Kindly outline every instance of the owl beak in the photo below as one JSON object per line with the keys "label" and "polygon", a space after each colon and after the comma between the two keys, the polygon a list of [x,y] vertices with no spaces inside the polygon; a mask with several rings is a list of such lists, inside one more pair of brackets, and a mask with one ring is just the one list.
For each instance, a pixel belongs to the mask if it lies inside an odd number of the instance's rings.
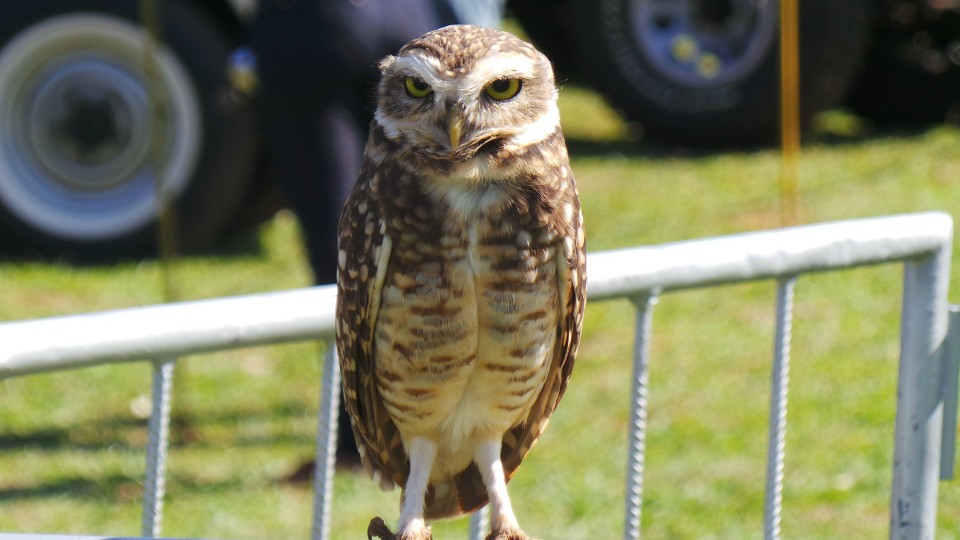
{"label": "owl beak", "polygon": [[451,150],[456,150],[460,145],[463,126],[463,122],[456,106],[451,106],[448,110],[446,118],[447,129],[451,146]]}

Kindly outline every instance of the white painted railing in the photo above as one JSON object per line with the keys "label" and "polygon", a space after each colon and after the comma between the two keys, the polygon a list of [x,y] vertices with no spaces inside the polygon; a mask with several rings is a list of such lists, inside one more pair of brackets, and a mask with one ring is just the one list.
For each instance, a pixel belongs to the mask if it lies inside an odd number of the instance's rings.
{"label": "white painted railing", "polygon": [[[948,214],[923,213],[822,224],[592,254],[588,259],[590,301],[626,298],[637,304],[637,319],[627,474],[625,539],[639,539],[650,337],[655,303],[661,294],[669,291],[764,279],[778,279],[778,306],[774,350],[764,530],[766,538],[779,538],[793,284],[798,277],[806,273],[894,262],[904,263],[900,364],[890,522],[890,538],[931,539],[935,533],[938,479],[952,478],[957,419],[956,407],[960,314],[947,304],[953,224]],[[301,290],[0,324],[0,379],[104,363],[149,360],[154,361],[153,406],[150,420],[142,536],[159,536],[162,516],[163,484],[172,375],[176,356],[271,343],[330,338],[333,329],[335,290],[327,286]],[[325,352],[318,431],[313,529],[313,539],[327,539],[340,379],[332,346]],[[471,538],[482,538],[480,516],[471,521]],[[0,534],[0,540],[24,540],[41,535]],[[42,536],[62,540],[80,537]]]}

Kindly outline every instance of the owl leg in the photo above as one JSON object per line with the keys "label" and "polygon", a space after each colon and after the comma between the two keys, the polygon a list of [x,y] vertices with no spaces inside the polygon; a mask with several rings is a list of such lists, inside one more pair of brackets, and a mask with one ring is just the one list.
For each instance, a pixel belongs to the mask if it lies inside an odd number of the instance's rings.
{"label": "owl leg", "polygon": [[529,539],[521,530],[514,514],[507,490],[505,475],[500,457],[501,447],[501,438],[481,441],[474,450],[474,458],[482,477],[491,505],[491,533],[486,540],[524,540]]}
{"label": "owl leg", "polygon": [[424,511],[425,497],[430,475],[437,452],[437,447],[434,442],[424,437],[413,437],[407,446],[407,451],[410,462],[410,471],[404,488],[397,537],[403,540],[428,540],[432,539],[432,534],[424,518]]}

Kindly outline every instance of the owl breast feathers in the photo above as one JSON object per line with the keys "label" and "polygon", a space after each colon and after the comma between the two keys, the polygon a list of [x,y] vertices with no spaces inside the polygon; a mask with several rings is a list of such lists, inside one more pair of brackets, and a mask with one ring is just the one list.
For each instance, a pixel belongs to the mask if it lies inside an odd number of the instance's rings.
{"label": "owl breast feathers", "polygon": [[[363,168],[340,218],[338,295],[336,332],[346,403],[365,467],[384,489],[397,484],[406,488],[400,526],[417,519],[416,505],[407,500],[421,490],[421,518],[450,517],[479,508],[489,500],[504,506],[486,473],[488,449],[493,447],[507,482],[546,426],[565,389],[578,347],[585,297],[585,253],[581,211],[556,108],[556,89],[549,61],[531,46],[506,32],[467,26],[451,26],[426,34],[382,61],[375,117],[365,151]],[[494,515],[494,530],[499,520],[509,528],[512,515]]]}

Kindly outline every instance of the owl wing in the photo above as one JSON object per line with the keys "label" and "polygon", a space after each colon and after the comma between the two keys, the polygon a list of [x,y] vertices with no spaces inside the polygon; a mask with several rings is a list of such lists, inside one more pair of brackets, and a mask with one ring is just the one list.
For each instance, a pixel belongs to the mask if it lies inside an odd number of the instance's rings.
{"label": "owl wing", "polygon": [[524,423],[511,429],[504,437],[501,455],[506,476],[510,478],[524,457],[546,428],[548,422],[564,393],[572,372],[581,334],[586,292],[585,281],[585,266],[586,258],[582,241],[582,217],[577,204],[571,240],[563,243],[564,258],[558,257],[557,279],[559,295],[557,337],[551,367],[543,387]]}
{"label": "owl wing", "polygon": [[379,207],[371,197],[369,180],[372,172],[366,165],[344,207],[339,224],[337,322],[335,331],[346,408],[350,416],[353,431],[364,467],[374,480],[385,490],[391,489],[406,478],[409,467],[398,430],[383,405],[375,380],[374,335],[383,282],[391,250],[392,240],[384,233]]}
{"label": "owl wing", "polygon": [[502,440],[501,459],[506,477],[510,479],[527,453],[540,437],[564,393],[572,372],[580,338],[586,297],[585,276],[585,266],[586,258],[583,239],[582,216],[578,202],[574,197],[573,202],[575,211],[569,228],[564,227],[566,233],[562,251],[563,257],[557,256],[558,314],[557,336],[550,368],[545,382],[525,421],[507,432]]}

